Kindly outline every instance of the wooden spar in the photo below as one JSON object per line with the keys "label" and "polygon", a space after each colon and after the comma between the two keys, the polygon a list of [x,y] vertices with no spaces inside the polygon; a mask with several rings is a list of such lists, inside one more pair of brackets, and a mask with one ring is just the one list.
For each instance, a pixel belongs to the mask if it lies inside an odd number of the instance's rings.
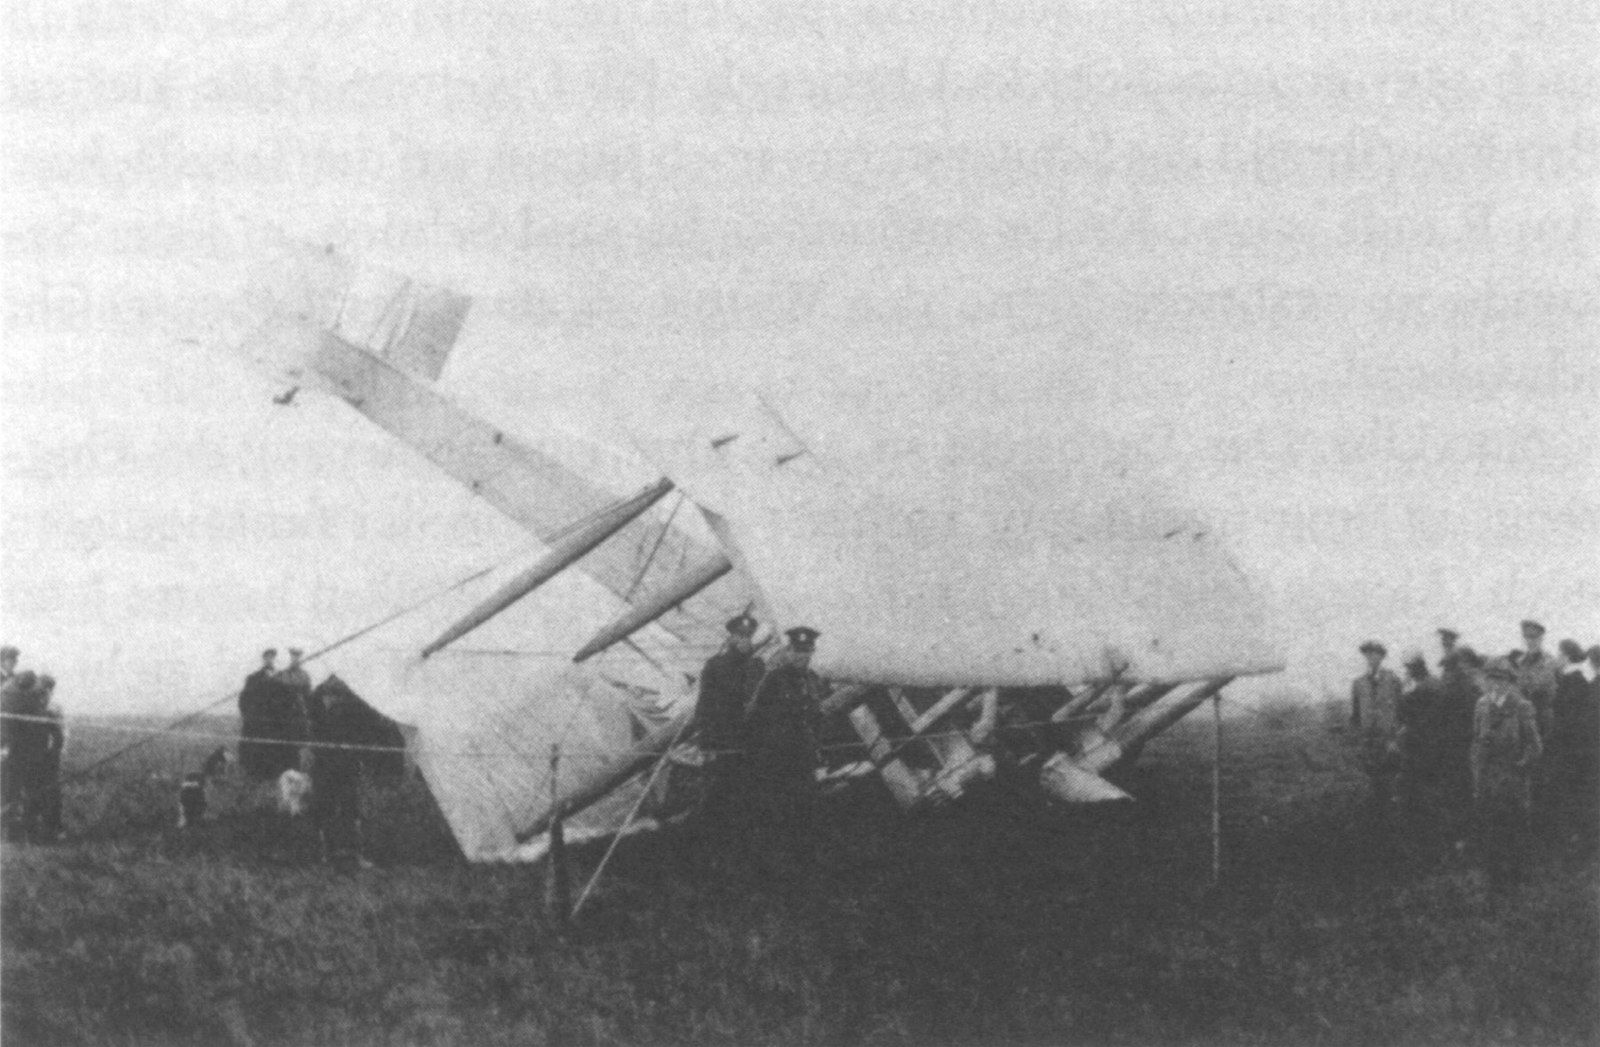
{"label": "wooden spar", "polygon": [[515,834],[517,841],[522,844],[546,831],[557,817],[570,818],[586,809],[662,755],[671,746],[692,716],[692,711],[686,711],[642,738],[626,753],[604,768],[584,787],[570,792],[526,829]]}
{"label": "wooden spar", "polygon": [[1173,690],[1178,684],[1152,684],[1139,685],[1129,692],[1124,701],[1126,711],[1130,714],[1151,706]]}
{"label": "wooden spar", "polygon": [[421,656],[425,658],[477,628],[560,573],[645,512],[673,489],[673,482],[663,478],[627,499],[607,508],[588,522],[554,544],[538,562],[512,579],[423,648]]}
{"label": "wooden spar", "polygon": [[1098,774],[1138,749],[1147,740],[1169,727],[1231,682],[1232,677],[1222,677],[1206,682],[1196,689],[1176,699],[1157,703],[1134,715],[1115,728],[1111,734],[1084,754],[1077,762],[1083,767]]}
{"label": "wooden spar", "polygon": [[894,747],[884,734],[872,710],[865,705],[857,705],[848,713],[851,724],[868,749],[871,760],[876,765],[885,784],[901,807],[910,808],[916,805],[922,797],[922,784],[917,773],[893,756]]}
{"label": "wooden spar", "polygon": [[1093,684],[1061,706],[1051,716],[1052,722],[1064,722],[1081,712],[1085,711],[1119,681],[1112,679]]}
{"label": "wooden spar", "polygon": [[909,725],[913,734],[921,734],[936,723],[939,719],[956,707],[979,693],[979,688],[958,688],[948,692],[927,710],[910,721]]}
{"label": "wooden spar", "polygon": [[626,638],[705,588],[731,570],[732,565],[726,556],[718,554],[683,575],[670,587],[664,591],[647,597],[644,601],[629,608],[624,614],[602,629],[579,649],[572,659],[576,663],[580,663]]}
{"label": "wooden spar", "polygon": [[819,704],[819,712],[824,717],[849,710],[866,699],[871,691],[869,685],[851,684],[834,690],[830,695]]}
{"label": "wooden spar", "polygon": [[[614,835],[602,858],[571,909],[570,918],[575,920],[600,879],[604,871],[628,830],[632,826],[660,776],[661,772],[666,765],[672,746],[676,744],[690,725],[691,720],[685,719],[667,747],[657,759],[648,779],[622,825]],[[560,825],[559,818],[555,824]]]}

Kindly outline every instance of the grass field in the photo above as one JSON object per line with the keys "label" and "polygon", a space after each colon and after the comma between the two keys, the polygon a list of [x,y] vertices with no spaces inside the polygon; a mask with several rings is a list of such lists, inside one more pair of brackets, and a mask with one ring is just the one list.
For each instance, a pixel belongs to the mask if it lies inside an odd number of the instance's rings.
{"label": "grass field", "polygon": [[[372,794],[371,870],[343,872],[317,864],[308,838],[283,852],[260,837],[262,795],[225,783],[212,797],[217,820],[189,835],[173,828],[176,782],[216,741],[162,740],[68,787],[68,841],[52,847],[9,845],[3,851],[4,1044],[154,1044],[1593,1044],[1600,1035],[1600,937],[1595,860],[1545,848],[1530,882],[1508,904],[1490,905],[1480,878],[1444,840],[1412,826],[1389,848],[1371,839],[1362,817],[1363,781],[1322,710],[1283,708],[1228,722],[1223,783],[1225,878],[1210,887],[1210,724],[1202,715],[1161,737],[1124,781],[1140,802],[1117,809],[1054,811],[1002,790],[960,808],[908,819],[870,788],[831,807],[815,877],[802,886],[764,880],[736,862],[710,863],[682,829],[628,842],[577,927],[561,936],[543,915],[540,871],[464,865],[420,782]],[[79,729],[67,764],[81,766],[126,739]],[[599,857],[593,849],[574,856],[578,881]]]}

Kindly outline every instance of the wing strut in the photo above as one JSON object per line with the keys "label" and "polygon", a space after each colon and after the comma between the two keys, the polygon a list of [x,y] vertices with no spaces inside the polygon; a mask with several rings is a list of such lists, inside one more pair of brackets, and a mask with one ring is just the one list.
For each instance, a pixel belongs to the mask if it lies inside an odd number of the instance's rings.
{"label": "wing strut", "polygon": [[603,510],[584,525],[555,543],[539,561],[515,577],[422,649],[421,656],[425,658],[477,628],[560,573],[642,514],[673,489],[673,482],[664,478],[631,497]]}
{"label": "wing strut", "polygon": [[601,630],[578,650],[573,658],[574,663],[580,663],[621,641],[708,586],[732,569],[732,563],[724,556],[718,555],[707,560],[683,576],[667,589],[634,606]]}

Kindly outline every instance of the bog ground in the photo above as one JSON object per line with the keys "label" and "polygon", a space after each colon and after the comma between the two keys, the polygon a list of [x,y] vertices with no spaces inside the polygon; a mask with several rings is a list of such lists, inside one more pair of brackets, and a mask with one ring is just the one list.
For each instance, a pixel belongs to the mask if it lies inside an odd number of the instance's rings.
{"label": "bog ground", "polygon": [[[544,918],[538,871],[462,864],[424,788],[415,781],[371,795],[370,871],[342,872],[316,864],[308,837],[268,848],[258,834],[263,796],[230,783],[214,790],[215,821],[196,834],[175,829],[176,782],[217,743],[209,737],[161,741],[67,788],[69,842],[52,847],[8,846],[3,851],[3,1035],[7,1046],[33,1044],[1387,1044],[1591,1044],[1600,1036],[1600,937],[1595,860],[1544,844],[1531,881],[1508,905],[1490,905],[1480,878],[1427,823],[1406,825],[1392,847],[1380,847],[1364,829],[1361,781],[1338,730],[1319,710],[1280,710],[1228,724],[1223,789],[1226,877],[1209,887],[1210,726],[1201,716],[1160,738],[1124,783],[1140,800],[1130,807],[1056,812],[1001,788],[958,809],[907,819],[871,788],[831,807],[815,877],[798,887],[707,856],[684,829],[626,843],[581,922],[564,938]],[[69,754],[69,771],[127,740],[80,728]],[[581,851],[573,864],[580,883],[600,852]]]}

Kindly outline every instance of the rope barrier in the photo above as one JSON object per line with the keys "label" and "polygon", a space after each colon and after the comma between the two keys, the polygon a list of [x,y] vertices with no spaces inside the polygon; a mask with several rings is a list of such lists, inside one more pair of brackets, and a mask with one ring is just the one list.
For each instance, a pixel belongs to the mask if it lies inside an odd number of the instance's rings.
{"label": "rope barrier", "polygon": [[[296,748],[355,751],[379,753],[407,753],[410,747],[341,743],[312,740],[299,741],[278,737],[176,730],[176,724],[165,727],[147,727],[130,724],[114,724],[83,717],[66,721],[46,716],[0,712],[0,720],[72,726],[73,731],[81,730],[144,735],[141,745],[157,737],[175,737],[209,741],[255,743]],[[476,750],[441,752],[429,749],[428,757],[481,762],[527,761],[529,757],[519,754],[492,755]],[[997,735],[1096,719],[1097,716],[1083,715],[1058,721],[1050,720],[998,725],[990,733]],[[592,753],[564,753],[563,760],[588,760],[607,763],[651,751],[634,747],[620,752]],[[969,738],[965,730],[950,730],[888,737],[901,748],[916,741],[952,738]],[[816,747],[819,753],[854,751],[866,754],[870,747],[860,740],[823,744]],[[764,750],[747,748],[709,748],[697,746],[698,751],[707,756],[759,755]],[[110,756],[64,777],[63,781],[78,777],[103,764]],[[128,746],[112,757],[130,751],[134,746]],[[191,714],[186,720],[198,719],[199,714]]]}

